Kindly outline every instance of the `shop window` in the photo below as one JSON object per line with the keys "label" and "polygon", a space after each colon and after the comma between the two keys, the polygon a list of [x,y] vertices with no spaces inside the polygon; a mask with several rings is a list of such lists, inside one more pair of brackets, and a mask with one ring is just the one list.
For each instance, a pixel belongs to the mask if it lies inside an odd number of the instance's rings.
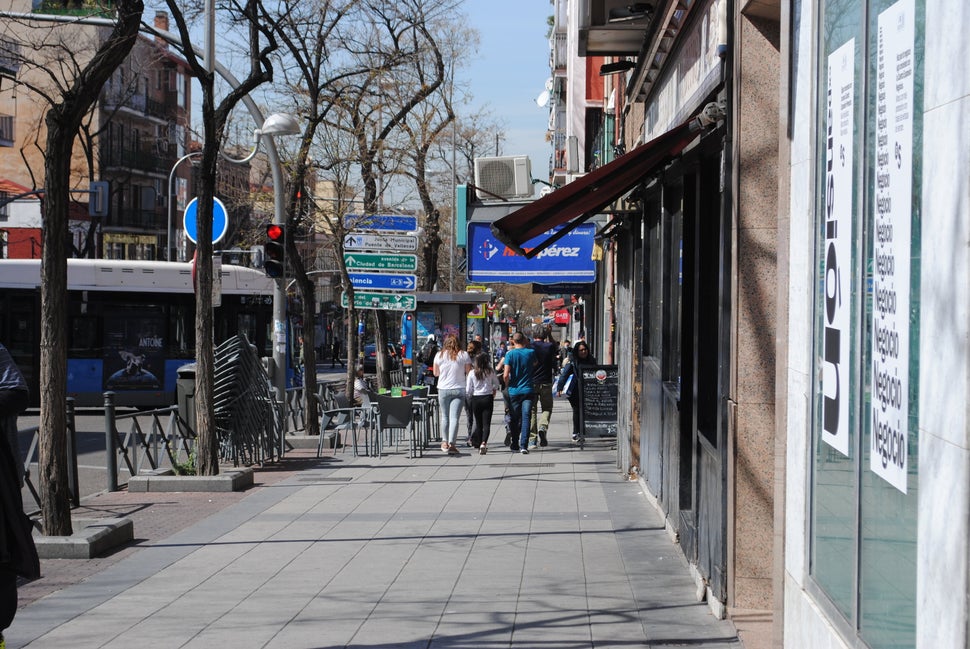
{"label": "shop window", "polygon": [[660,207],[658,202],[650,201],[645,205],[644,228],[644,254],[643,265],[645,274],[643,308],[644,306],[643,350],[645,355],[657,359],[661,358],[662,348],[662,327],[663,261]]}
{"label": "shop window", "polygon": [[815,371],[811,489],[810,571],[813,582],[866,645],[875,649],[915,645],[919,342],[920,155],[922,102],[923,0],[872,0],[862,3],[830,2],[822,6],[818,67],[816,224]]}

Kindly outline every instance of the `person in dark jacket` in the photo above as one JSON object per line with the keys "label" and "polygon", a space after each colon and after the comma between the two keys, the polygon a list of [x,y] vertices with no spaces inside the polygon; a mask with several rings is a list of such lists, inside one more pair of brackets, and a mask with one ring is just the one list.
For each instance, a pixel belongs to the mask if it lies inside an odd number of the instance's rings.
{"label": "person in dark jacket", "polygon": [[25,378],[6,347],[0,344],[0,435],[6,438],[17,468],[15,476],[22,487],[24,476],[18,439],[17,416],[27,408],[29,400],[29,392]]}
{"label": "person in dark jacket", "polygon": [[[4,430],[0,438],[0,647],[6,646],[2,632],[11,625],[17,610],[17,575],[33,580],[40,576],[39,561],[32,536],[32,526],[24,512],[21,492],[22,478],[22,464],[19,457],[11,448],[9,430]],[[7,350],[0,344],[0,417],[5,429],[12,426],[14,438],[17,432],[16,416],[26,408],[28,400],[26,382]]]}
{"label": "person in dark jacket", "polygon": [[585,340],[579,340],[575,344],[568,360],[559,376],[556,387],[556,392],[559,397],[565,392],[573,411],[573,429],[572,438],[575,442],[580,439],[581,432],[580,410],[578,382],[575,375],[575,367],[585,365],[594,365],[598,362],[590,352],[589,347]]}

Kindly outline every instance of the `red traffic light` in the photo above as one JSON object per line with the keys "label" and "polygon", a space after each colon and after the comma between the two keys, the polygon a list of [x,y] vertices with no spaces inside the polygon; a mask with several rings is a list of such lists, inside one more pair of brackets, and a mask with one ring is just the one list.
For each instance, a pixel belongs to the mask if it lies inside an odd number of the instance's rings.
{"label": "red traffic light", "polygon": [[266,233],[268,237],[271,241],[277,241],[282,242],[284,235],[284,228],[282,225],[273,223],[266,226]]}

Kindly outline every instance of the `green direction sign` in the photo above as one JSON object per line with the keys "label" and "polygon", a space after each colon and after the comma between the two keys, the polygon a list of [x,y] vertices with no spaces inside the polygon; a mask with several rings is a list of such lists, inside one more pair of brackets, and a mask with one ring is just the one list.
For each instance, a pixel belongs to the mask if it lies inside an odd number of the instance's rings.
{"label": "green direction sign", "polygon": [[[355,291],[354,298],[354,307],[360,309],[414,311],[416,307],[416,296],[412,294],[401,294],[378,292]],[[343,308],[347,308],[349,304],[346,293],[341,294],[341,304]]]}
{"label": "green direction sign", "polygon": [[358,271],[383,270],[413,272],[417,270],[417,256],[413,254],[389,254],[356,252],[354,253],[344,253],[344,259],[348,271]]}

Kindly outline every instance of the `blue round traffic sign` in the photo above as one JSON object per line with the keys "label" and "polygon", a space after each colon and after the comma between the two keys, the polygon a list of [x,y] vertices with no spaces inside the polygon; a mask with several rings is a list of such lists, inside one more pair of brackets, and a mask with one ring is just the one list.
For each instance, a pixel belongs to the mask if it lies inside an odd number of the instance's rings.
{"label": "blue round traffic sign", "polygon": [[[226,207],[218,198],[213,198],[213,209],[212,238],[212,244],[218,243],[226,234],[228,230],[228,219]],[[188,204],[185,209],[183,219],[183,226],[186,236],[193,244],[197,243],[197,208],[198,198],[193,198]]]}

